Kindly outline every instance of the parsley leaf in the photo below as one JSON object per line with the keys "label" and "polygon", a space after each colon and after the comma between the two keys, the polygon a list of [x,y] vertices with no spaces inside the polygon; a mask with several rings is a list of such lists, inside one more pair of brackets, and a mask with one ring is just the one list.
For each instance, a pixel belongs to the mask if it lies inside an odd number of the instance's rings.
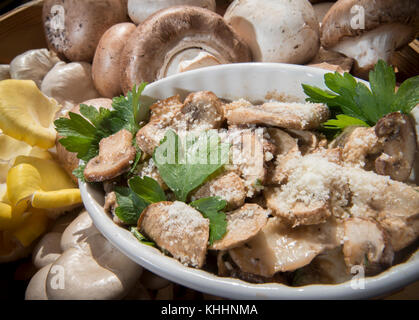
{"label": "parsley leaf", "polygon": [[[58,134],[64,138],[58,140],[68,151],[77,153],[77,157],[87,162],[98,154],[99,150],[99,142],[103,139],[123,129],[128,129],[134,136],[140,127],[139,122],[147,118],[149,110],[146,103],[142,103],[142,93],[147,83],[143,83],[138,88],[134,87],[132,91],[128,93],[126,97],[122,96],[113,99],[112,110],[100,107],[98,111],[94,106],[80,105],[80,115],[69,111],[69,118],[59,118],[54,123]],[[139,162],[141,156],[137,156]]]}
{"label": "parsley leaf", "polygon": [[226,214],[222,210],[226,207],[227,203],[226,201],[221,199],[218,197],[211,197],[207,198],[202,198],[190,203],[190,205],[202,213],[204,217],[209,219],[210,223],[210,233],[209,242],[211,246],[215,240],[220,240],[226,234],[227,230],[227,225]]}
{"label": "parsley leaf", "polygon": [[115,215],[123,222],[129,225],[136,225],[139,218],[144,209],[150,204],[140,197],[134,192],[130,188],[124,187],[115,187],[115,193],[118,206],[115,210]]}
{"label": "parsley leaf", "polygon": [[117,132],[123,129],[130,131],[134,136],[139,129],[140,129],[139,122],[147,119],[148,115],[148,108],[142,108],[140,97],[147,84],[148,83],[142,83],[138,88],[134,85],[132,91],[128,92],[127,96],[122,96],[113,98],[112,108],[113,106],[111,126],[113,131]]}
{"label": "parsley leaf", "polygon": [[153,242],[149,240],[140,233],[136,227],[131,227],[130,232],[136,237],[138,241],[146,245],[148,245],[154,247],[157,245]]}
{"label": "parsley leaf", "polygon": [[77,168],[73,170],[72,174],[77,178],[81,180],[83,182],[85,182],[84,172],[86,165],[85,163],[81,164],[77,167]]}
{"label": "parsley leaf", "polygon": [[369,127],[369,125],[363,121],[359,119],[342,114],[336,116],[337,119],[331,119],[324,123],[323,127],[327,129],[338,130],[342,130],[350,126],[360,126]]}
{"label": "parsley leaf", "polygon": [[[408,114],[419,102],[419,76],[411,78],[402,83],[397,93],[395,93],[396,79],[395,74],[392,67],[387,65],[384,61],[380,60],[376,65],[374,70],[370,71],[369,77],[371,90],[361,82],[357,82],[355,78],[347,72],[343,75],[337,72],[324,74],[325,84],[331,91],[322,89],[304,84],[302,86],[304,91],[308,97],[306,100],[315,103],[325,103],[338,114],[341,113],[349,117],[339,117],[331,122],[327,122],[324,127],[327,128],[343,129],[351,123],[351,125],[367,125],[372,126],[376,124],[378,120],[389,113],[399,111]],[[362,121],[362,123],[356,123],[355,118]]]}
{"label": "parsley leaf", "polygon": [[170,130],[166,132],[165,137],[160,146],[156,148],[153,157],[154,161],[163,180],[174,193],[178,200],[185,202],[190,192],[199,186],[212,174],[228,162],[229,144],[221,143],[217,134],[211,131],[204,132],[197,136],[188,136],[185,143],[181,142],[178,135],[174,131]]}
{"label": "parsley leaf", "polygon": [[134,192],[145,201],[149,203],[154,203],[164,201],[166,201],[166,197],[164,191],[160,186],[157,181],[152,178],[145,176],[142,178],[138,176],[130,179],[129,182],[130,189]]}

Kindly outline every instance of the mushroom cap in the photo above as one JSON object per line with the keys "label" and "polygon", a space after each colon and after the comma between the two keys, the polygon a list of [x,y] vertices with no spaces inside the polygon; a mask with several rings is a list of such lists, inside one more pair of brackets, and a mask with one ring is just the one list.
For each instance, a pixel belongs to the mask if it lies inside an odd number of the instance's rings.
{"label": "mushroom cap", "polygon": [[196,6],[208,9],[215,12],[216,4],[216,0],[128,0],[128,14],[132,21],[137,24],[141,23],[154,13],[162,9],[173,6],[180,5],[187,5]]}
{"label": "mushroom cap", "polygon": [[32,253],[32,260],[35,267],[40,269],[47,265],[51,264],[57,260],[60,256],[62,252],[60,245],[61,237],[61,233],[55,232],[51,232],[46,234],[45,234],[35,247],[34,251]]}
{"label": "mushroom cap", "polygon": [[312,59],[316,54],[320,46],[319,35],[319,23],[312,6],[307,0],[266,0],[262,1],[256,0],[236,0],[229,7],[224,16],[225,19],[232,27],[246,42],[251,48],[254,60],[260,62],[306,63]]}
{"label": "mushroom cap", "polygon": [[25,296],[25,300],[48,300],[48,297],[46,291],[46,280],[52,265],[53,264],[48,264],[38,271],[31,279],[26,289]]}
{"label": "mushroom cap", "polygon": [[191,6],[175,6],[157,12],[137,27],[128,40],[121,57],[121,80],[123,92],[129,91],[135,84],[139,84],[144,81],[152,82],[165,76],[170,60],[178,53],[191,48],[199,48],[211,54],[222,63],[246,62],[251,60],[251,52],[247,46],[224,20],[221,16],[209,10]]}
{"label": "mushroom cap", "polygon": [[[98,43],[101,37],[106,30],[113,25],[128,20],[127,13],[126,2],[119,0],[44,0],[43,13],[44,28],[48,45],[49,48],[71,61],[80,61],[91,62],[95,52]],[[65,23],[60,27],[60,23]]]}
{"label": "mushroom cap", "polygon": [[74,62],[70,63],[58,62],[46,75],[43,80],[41,86],[41,91],[46,95],[53,98],[67,110],[73,106],[87,100],[101,97],[94,86],[91,73],[92,73],[92,69],[90,63],[80,62]]}
{"label": "mushroom cap", "polygon": [[96,50],[92,65],[92,76],[94,84],[99,93],[104,97],[111,98],[120,95],[122,91],[120,81],[120,71],[119,67],[120,61],[120,55],[130,34],[135,30],[136,26],[132,23],[121,23],[113,26],[106,31],[101,38]]}
{"label": "mushroom cap", "polygon": [[[353,37],[376,28],[381,25],[391,23],[398,23],[406,25],[411,25],[413,30],[419,28],[419,2],[416,0],[407,0],[403,1],[397,0],[377,0],[373,1],[367,0],[338,0],[328,12],[322,21],[321,34],[321,43],[326,48],[334,47],[343,37]],[[365,29],[356,29],[351,27],[351,21],[355,15],[350,10],[356,5],[363,7],[365,11]]]}
{"label": "mushroom cap", "polygon": [[[51,267],[51,271],[55,268],[56,272],[50,272],[47,277],[46,282],[46,291],[49,299],[58,299],[62,300],[71,299],[119,299],[125,296],[140,277],[143,269],[110,244],[100,233],[95,227],[87,211],[80,214],[67,228],[63,234],[61,242],[61,248],[65,251],[54,263]],[[60,272],[64,272],[62,280],[64,282],[62,289],[57,289],[57,278]]]}
{"label": "mushroom cap", "polygon": [[10,75],[12,79],[33,80],[39,88],[44,77],[53,67],[60,60],[55,53],[46,49],[33,49],[25,52],[17,56],[11,61],[10,66]]}

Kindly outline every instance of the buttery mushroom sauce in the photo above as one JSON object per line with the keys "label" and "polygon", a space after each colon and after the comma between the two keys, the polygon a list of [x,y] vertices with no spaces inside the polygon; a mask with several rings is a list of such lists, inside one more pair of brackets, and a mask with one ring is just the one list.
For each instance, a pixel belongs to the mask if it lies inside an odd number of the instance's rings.
{"label": "buttery mushroom sauce", "polygon": [[410,117],[399,113],[390,114],[378,121],[376,127],[350,127],[333,139],[327,139],[319,128],[330,116],[328,107],[324,104],[270,101],[256,105],[244,99],[230,102],[223,101],[210,92],[192,92],[183,102],[178,95],[159,101],[152,106],[149,121],[144,124],[135,135],[125,129],[100,141],[98,156],[87,162],[84,175],[88,182],[102,182],[106,193],[105,209],[117,224],[130,229],[140,241],[157,247],[186,266],[205,269],[220,276],[237,278],[254,283],[278,282],[294,286],[319,283],[332,284],[342,283],[352,278],[351,269],[361,267],[368,276],[376,275],[407,257],[417,248],[419,231],[419,190],[417,184],[417,158],[415,125]]}

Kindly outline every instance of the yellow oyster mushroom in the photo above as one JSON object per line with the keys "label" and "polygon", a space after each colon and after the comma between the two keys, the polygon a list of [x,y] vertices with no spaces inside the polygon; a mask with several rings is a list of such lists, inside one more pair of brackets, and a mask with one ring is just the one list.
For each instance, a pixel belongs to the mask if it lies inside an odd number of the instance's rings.
{"label": "yellow oyster mushroom", "polygon": [[47,230],[48,224],[48,218],[46,212],[43,210],[32,208],[27,212],[27,216],[24,220],[20,225],[20,226],[13,231],[13,236],[25,247],[29,246],[29,245]]}
{"label": "yellow oyster mushroom", "polygon": [[47,97],[41,92],[33,81],[29,80],[17,80],[9,79],[0,81],[0,128],[5,134],[18,140],[23,141],[32,146],[37,146],[44,149],[52,148],[55,144],[56,132],[53,126],[53,122],[55,114],[60,108],[55,100]]}

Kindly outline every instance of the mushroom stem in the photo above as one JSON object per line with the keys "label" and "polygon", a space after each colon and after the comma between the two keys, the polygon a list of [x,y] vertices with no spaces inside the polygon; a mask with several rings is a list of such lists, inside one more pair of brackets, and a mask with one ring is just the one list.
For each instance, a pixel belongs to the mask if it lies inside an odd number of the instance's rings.
{"label": "mushroom stem", "polygon": [[371,31],[357,37],[344,39],[331,49],[356,60],[355,67],[356,68],[355,73],[359,75],[365,74],[369,70],[377,63],[379,59],[389,62],[395,50],[400,47],[405,43],[408,43],[412,34],[412,28],[405,25],[397,23],[393,24],[387,24],[379,27]]}

